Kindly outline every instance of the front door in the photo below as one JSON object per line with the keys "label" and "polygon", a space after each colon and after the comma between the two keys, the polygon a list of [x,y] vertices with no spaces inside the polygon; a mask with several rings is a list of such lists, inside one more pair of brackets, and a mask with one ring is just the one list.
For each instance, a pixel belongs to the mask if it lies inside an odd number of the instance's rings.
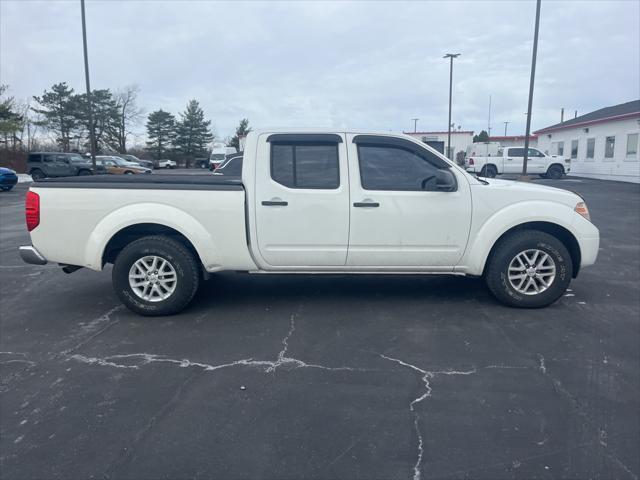
{"label": "front door", "polygon": [[258,152],[256,166],[256,186],[255,205],[258,249],[261,257],[268,266],[279,267],[342,267],[346,262],[349,226],[349,191],[346,152],[344,135],[330,134],[261,134],[258,139]]}
{"label": "front door", "polygon": [[[390,270],[409,270],[414,269],[450,271],[462,257],[468,240],[471,218],[471,202],[470,187],[466,177],[431,151],[411,141],[392,137],[347,135],[349,158],[351,193],[351,222],[347,266],[379,267]],[[455,175],[458,185],[451,191],[439,191],[436,185],[435,175],[438,170],[446,168]]]}

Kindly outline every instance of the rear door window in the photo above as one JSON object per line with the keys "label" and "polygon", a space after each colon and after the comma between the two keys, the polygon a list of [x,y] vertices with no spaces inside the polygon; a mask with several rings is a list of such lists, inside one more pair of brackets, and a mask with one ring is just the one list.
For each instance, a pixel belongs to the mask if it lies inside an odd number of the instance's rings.
{"label": "rear door window", "polygon": [[515,157],[524,157],[524,148],[509,148],[508,152],[508,156]]}
{"label": "rear door window", "polygon": [[274,181],[289,188],[310,189],[338,189],[340,181],[339,176],[338,144],[289,143],[271,143],[271,176]]}

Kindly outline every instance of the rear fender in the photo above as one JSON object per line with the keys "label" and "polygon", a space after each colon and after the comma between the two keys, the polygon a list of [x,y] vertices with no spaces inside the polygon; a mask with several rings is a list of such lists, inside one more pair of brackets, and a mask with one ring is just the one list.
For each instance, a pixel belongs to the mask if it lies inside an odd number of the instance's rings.
{"label": "rear fender", "polygon": [[177,231],[190,241],[205,266],[210,268],[221,263],[221,259],[217,258],[214,240],[208,231],[195,219],[190,215],[182,210],[165,204],[143,203],[123,207],[112,212],[101,220],[90,234],[85,252],[85,265],[95,270],[102,270],[102,260],[106,245],[118,232],[127,227],[138,224],[156,224],[171,228]]}

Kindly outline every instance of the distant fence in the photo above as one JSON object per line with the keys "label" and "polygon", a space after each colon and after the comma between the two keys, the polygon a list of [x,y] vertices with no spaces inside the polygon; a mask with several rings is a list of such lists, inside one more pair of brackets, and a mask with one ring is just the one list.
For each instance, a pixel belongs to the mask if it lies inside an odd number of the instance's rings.
{"label": "distant fence", "polygon": [[6,167],[14,170],[19,173],[26,173],[27,152],[9,150],[1,149],[0,152],[0,167]]}

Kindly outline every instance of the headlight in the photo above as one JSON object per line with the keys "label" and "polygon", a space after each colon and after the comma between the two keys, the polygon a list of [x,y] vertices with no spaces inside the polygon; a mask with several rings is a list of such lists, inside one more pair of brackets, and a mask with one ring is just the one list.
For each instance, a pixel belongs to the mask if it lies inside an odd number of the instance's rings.
{"label": "headlight", "polygon": [[590,216],[588,208],[585,202],[578,202],[573,210],[582,216],[586,219],[590,221]]}

